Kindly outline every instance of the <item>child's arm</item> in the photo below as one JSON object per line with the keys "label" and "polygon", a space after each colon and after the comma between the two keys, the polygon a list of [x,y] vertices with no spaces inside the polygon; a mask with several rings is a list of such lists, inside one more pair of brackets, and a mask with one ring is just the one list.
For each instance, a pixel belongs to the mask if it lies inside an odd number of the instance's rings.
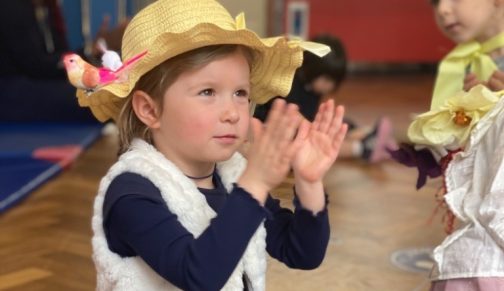
{"label": "child's arm", "polygon": [[330,234],[330,230],[326,205],[326,196],[323,189],[322,178],[333,163],[337,156],[347,129],[347,125],[342,123],[344,108],[340,106],[335,108],[334,101],[330,100],[321,104],[313,125],[306,121],[300,126],[296,139],[301,141],[301,145],[295,156],[292,164],[295,177],[295,190],[296,196],[294,200],[295,208],[294,213],[287,209],[281,208],[276,200],[271,198],[266,201],[266,208],[273,214],[273,219],[268,220],[264,223],[267,230],[267,250],[270,255],[292,268],[307,269],[313,269],[320,265],[324,257]]}
{"label": "child's arm", "polygon": [[280,206],[280,201],[270,196],[267,200],[265,206],[271,214],[272,219],[267,219],[264,223],[267,233],[266,239],[267,245],[267,250],[269,255],[291,268],[308,270],[317,268],[322,262],[325,256],[330,236],[330,228],[327,208],[321,211],[314,216],[312,212],[301,206],[297,196],[294,197],[294,203],[295,207],[294,211]]}
{"label": "child's arm", "polygon": [[248,151],[248,161],[246,169],[240,178],[237,184],[248,192],[262,205],[264,205],[269,191],[281,183],[285,178],[290,168],[292,158],[299,148],[301,141],[294,137],[301,121],[301,116],[296,105],[292,104],[288,104],[283,100],[278,99],[274,103],[265,123],[264,126],[258,120],[254,119],[252,121],[254,140]]}
{"label": "child's arm", "polygon": [[334,101],[331,99],[321,104],[313,123],[304,122],[300,128],[296,139],[300,139],[302,143],[295,156],[292,164],[295,178],[295,188],[301,204],[305,209],[310,210],[315,214],[320,211],[325,207],[325,200],[322,179],[337,158],[339,151],[347,130],[347,125],[342,122],[344,113],[344,109],[341,105],[335,108]]}

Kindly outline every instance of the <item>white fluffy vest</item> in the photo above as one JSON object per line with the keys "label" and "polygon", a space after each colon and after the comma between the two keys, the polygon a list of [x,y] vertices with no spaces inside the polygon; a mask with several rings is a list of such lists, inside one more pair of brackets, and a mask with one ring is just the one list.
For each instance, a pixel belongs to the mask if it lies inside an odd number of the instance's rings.
{"label": "white fluffy vest", "polygon": [[[170,211],[177,215],[178,219],[187,230],[197,237],[207,228],[211,219],[217,215],[207,203],[203,194],[199,192],[195,184],[184,175],[179,169],[152,146],[141,140],[135,140],[130,150],[122,155],[117,163],[113,165],[106,175],[101,181],[94,205],[94,214],[92,220],[92,227],[94,234],[92,239],[93,257],[97,271],[97,290],[133,290],[142,291],[157,290],[179,290],[156,273],[139,257],[123,258],[109,250],[103,228],[103,219],[102,215],[104,196],[112,180],[121,173],[128,172],[136,173],[148,179],[158,188]],[[242,274],[246,273],[251,282],[250,289],[256,291],[265,289],[266,258],[265,244],[266,232],[262,223],[251,239],[243,256],[222,290],[243,290]],[[217,169],[226,188],[230,191],[233,183],[237,180],[245,167],[246,161],[241,155],[235,154],[230,160],[218,164]]]}

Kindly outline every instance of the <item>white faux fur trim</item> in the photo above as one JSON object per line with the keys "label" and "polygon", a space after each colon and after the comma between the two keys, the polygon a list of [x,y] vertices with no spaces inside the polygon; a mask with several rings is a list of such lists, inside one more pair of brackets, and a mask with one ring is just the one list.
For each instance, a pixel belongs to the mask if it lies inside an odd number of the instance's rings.
{"label": "white faux fur trim", "polygon": [[[124,172],[130,172],[138,174],[150,180],[160,191],[170,211],[176,214],[182,225],[197,238],[208,226],[211,220],[216,214],[207,203],[204,195],[199,192],[195,184],[182,173],[179,169],[152,146],[141,140],[134,140],[130,150],[121,156],[118,162],[112,166],[106,176],[102,179],[94,205],[94,213],[92,221],[92,226],[94,234],[92,241],[93,249],[93,257],[97,271],[97,290],[179,290],[156,273],[140,257],[122,258],[109,250],[103,228],[103,203],[106,191],[113,179]],[[242,276],[245,271],[251,283],[250,290],[265,290],[266,256],[266,232],[262,223],[251,239],[245,253],[222,290],[243,290]],[[218,164],[217,168],[224,184],[228,191],[232,189],[232,183],[237,180],[245,168],[246,161],[240,154],[235,154],[230,160]]]}

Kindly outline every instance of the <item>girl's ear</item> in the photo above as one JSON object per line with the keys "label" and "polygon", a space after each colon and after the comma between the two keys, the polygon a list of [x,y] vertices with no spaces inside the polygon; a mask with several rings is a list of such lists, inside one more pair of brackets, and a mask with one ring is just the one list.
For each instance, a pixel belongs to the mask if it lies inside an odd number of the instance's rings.
{"label": "girl's ear", "polygon": [[152,129],[159,128],[160,124],[159,118],[160,116],[160,111],[156,103],[150,96],[150,95],[145,92],[140,90],[136,90],[133,94],[132,99],[132,106],[135,113],[138,118],[142,122],[148,127]]}

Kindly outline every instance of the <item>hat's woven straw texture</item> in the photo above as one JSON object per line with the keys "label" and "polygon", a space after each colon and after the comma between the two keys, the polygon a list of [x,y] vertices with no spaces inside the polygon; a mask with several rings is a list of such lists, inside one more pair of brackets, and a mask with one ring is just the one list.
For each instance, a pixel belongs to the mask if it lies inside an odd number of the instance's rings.
{"label": "hat's woven straw texture", "polygon": [[122,58],[126,60],[146,50],[147,54],[131,69],[126,82],[110,84],[91,94],[86,94],[83,90],[78,90],[77,95],[80,106],[89,106],[96,117],[101,121],[117,118],[125,99],[131,92],[139,78],[147,72],[166,60],[185,52],[205,46],[223,44],[238,44],[250,47],[258,53],[258,57],[251,69],[251,100],[261,104],[276,96],[286,96],[290,90],[294,72],[301,65],[303,49],[298,45],[300,41],[289,41],[283,37],[261,39],[251,30],[246,29],[243,14],[239,15],[236,20],[232,18],[225,8],[213,0],[158,0],[141,11],[131,20],[124,34],[122,45]]}

